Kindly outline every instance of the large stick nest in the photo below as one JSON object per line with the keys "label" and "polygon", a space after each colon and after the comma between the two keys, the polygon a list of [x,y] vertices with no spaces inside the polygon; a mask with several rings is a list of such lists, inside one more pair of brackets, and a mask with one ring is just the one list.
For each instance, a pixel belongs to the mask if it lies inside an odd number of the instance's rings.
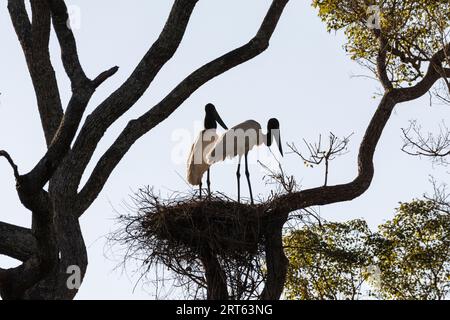
{"label": "large stick nest", "polygon": [[220,197],[216,196],[201,202],[196,199],[188,199],[165,205],[159,205],[145,215],[142,221],[142,225],[148,236],[154,235],[161,240],[171,242],[175,245],[183,245],[200,250],[207,249],[224,254],[229,254],[247,252],[255,252],[258,244],[261,240],[265,223],[264,211],[259,208],[227,201]]}
{"label": "large stick nest", "polygon": [[205,287],[201,258],[202,252],[214,253],[220,261],[229,281],[235,282],[235,288],[241,288],[241,292],[235,292],[236,296],[242,296],[246,292],[255,292],[255,288],[260,284],[264,250],[263,246],[266,232],[274,220],[279,219],[278,210],[272,206],[277,201],[269,201],[255,205],[251,205],[247,203],[239,203],[221,194],[216,193],[208,197],[201,199],[195,193],[184,196],[177,194],[170,198],[164,200],[154,193],[153,189],[146,188],[138,191],[133,198],[135,208],[132,214],[120,216],[120,222],[126,226],[115,234],[113,240],[127,247],[126,260],[131,258],[135,259],[139,257],[145,265],[151,265],[157,263],[162,263],[181,277],[186,277],[201,287]]}

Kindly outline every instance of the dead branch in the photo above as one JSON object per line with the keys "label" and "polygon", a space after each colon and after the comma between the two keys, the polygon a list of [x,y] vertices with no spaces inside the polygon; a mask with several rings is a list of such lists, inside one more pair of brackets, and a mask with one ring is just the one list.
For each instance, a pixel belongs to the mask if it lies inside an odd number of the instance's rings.
{"label": "dead branch", "polygon": [[448,160],[447,158],[450,154],[450,132],[444,121],[439,126],[439,132],[435,134],[429,132],[424,134],[420,125],[415,121],[410,121],[410,124],[408,128],[402,130],[404,143],[401,150],[408,155],[420,157],[426,157],[431,159],[436,164],[448,165]]}
{"label": "dead branch", "polygon": [[303,139],[305,145],[308,151],[308,155],[304,155],[296,146],[294,143],[288,144],[289,149],[290,148],[291,152],[299,156],[303,161],[305,165],[310,167],[317,166],[323,163],[325,164],[325,171],[324,186],[328,185],[329,167],[330,162],[334,160],[338,157],[344,155],[348,152],[348,145],[351,137],[353,133],[341,139],[337,137],[334,133],[330,132],[328,140],[328,145],[322,147],[322,135],[319,135],[318,142],[310,143]]}
{"label": "dead branch", "polygon": [[3,150],[0,150],[0,157],[4,157],[8,162],[12,168],[13,170],[14,175],[17,181],[20,175],[19,174],[18,168],[17,166],[10,155],[9,154],[9,153]]}
{"label": "dead branch", "polygon": [[277,187],[281,187],[281,190],[277,188],[276,193],[286,192],[291,193],[297,191],[299,187],[293,175],[287,175],[284,170],[280,162],[277,160],[278,166],[278,172],[270,168],[266,165],[260,161],[257,162],[263,167],[267,174],[262,178],[267,184],[274,185]]}

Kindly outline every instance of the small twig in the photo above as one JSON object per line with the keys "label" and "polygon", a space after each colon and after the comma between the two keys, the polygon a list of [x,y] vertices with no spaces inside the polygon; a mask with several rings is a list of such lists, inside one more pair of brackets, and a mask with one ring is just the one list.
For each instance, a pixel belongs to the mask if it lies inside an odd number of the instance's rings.
{"label": "small twig", "polygon": [[95,88],[99,87],[100,85],[115,74],[119,69],[118,65],[102,73],[93,80],[92,82]]}
{"label": "small twig", "polygon": [[5,150],[0,150],[0,157],[2,157],[6,158],[13,170],[15,178],[17,179],[21,176],[19,174],[17,165],[16,165],[11,157],[8,152],[4,151]]}
{"label": "small twig", "polygon": [[422,157],[420,156],[431,158],[434,163],[439,163],[446,166],[448,163],[447,157],[450,156],[450,131],[444,123],[439,127],[439,133],[436,135],[428,132],[425,136],[422,132],[422,128],[418,125],[416,121],[411,121],[410,126],[406,129],[402,129],[404,143],[401,150],[408,155]]}
{"label": "small twig", "polygon": [[291,193],[298,190],[298,186],[294,176],[290,175],[290,176],[285,173],[280,162],[276,160],[278,164],[278,172],[270,168],[265,164],[258,160],[258,162],[263,168],[267,173],[264,178],[268,178],[271,182],[265,184],[272,184],[272,182],[281,186],[287,193]]}
{"label": "small twig", "polygon": [[329,136],[328,147],[324,148],[322,146],[322,137],[320,134],[318,141],[313,143],[308,143],[305,139],[303,140],[305,144],[309,154],[308,156],[304,155],[295,145],[294,143],[288,145],[292,152],[300,157],[304,162],[306,166],[311,167],[317,166],[325,162],[325,170],[324,185],[326,186],[328,183],[329,168],[330,162],[337,158],[339,156],[345,155],[348,151],[348,144],[353,133],[341,139],[331,132],[330,132]]}

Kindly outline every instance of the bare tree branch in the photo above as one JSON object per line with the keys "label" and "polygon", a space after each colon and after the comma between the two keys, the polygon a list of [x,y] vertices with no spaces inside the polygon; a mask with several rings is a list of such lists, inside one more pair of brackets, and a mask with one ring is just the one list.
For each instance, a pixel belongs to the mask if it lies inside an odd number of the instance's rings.
{"label": "bare tree branch", "polygon": [[388,40],[386,38],[383,34],[381,30],[375,30],[375,33],[377,33],[379,40],[379,50],[377,60],[377,69],[378,77],[383,86],[385,90],[391,90],[393,87],[392,81],[390,79],[388,74],[387,61]]}
{"label": "bare tree branch", "polygon": [[325,162],[325,178],[324,183],[325,187],[328,183],[329,167],[330,162],[334,160],[338,157],[343,155],[347,153],[347,149],[350,138],[354,133],[341,139],[336,136],[330,131],[328,145],[324,149],[322,146],[322,138],[320,134],[319,137],[318,142],[312,143],[308,143],[305,139],[304,142],[309,152],[309,156],[305,156],[296,146],[294,143],[288,145],[292,152],[300,157],[304,161],[305,165],[312,167],[315,165],[319,165]]}
{"label": "bare tree branch", "polygon": [[12,21],[22,47],[27,63],[34,87],[43,128],[47,144],[50,144],[57,130],[63,114],[60,96],[55,74],[50,58],[49,49],[50,21],[50,12],[46,1],[36,0],[32,0],[33,24],[31,24],[23,0],[8,0],[8,7]]}
{"label": "bare tree branch", "polygon": [[266,182],[266,184],[275,184],[281,187],[283,189],[278,191],[283,191],[289,193],[291,193],[298,190],[299,186],[298,186],[294,176],[286,174],[280,162],[278,162],[278,171],[276,171],[260,161],[258,162],[266,172],[267,172],[263,178]]}
{"label": "bare tree branch", "polygon": [[442,63],[445,59],[446,55],[450,54],[450,45],[446,45],[443,49],[439,50],[432,58],[429,65],[427,72],[421,81],[414,86],[407,88],[403,88],[398,90],[399,98],[398,103],[414,100],[422,96],[427,93],[436,82],[442,77],[443,72],[445,76],[450,76],[447,72],[446,69],[442,69]]}
{"label": "bare tree branch", "polygon": [[90,114],[82,128],[74,144],[73,150],[70,161],[74,163],[73,172],[77,180],[81,180],[81,177],[93,154],[99,142],[108,128],[118,119],[134,105],[145,92],[161,69],[173,56],[178,48],[183,38],[193,11],[198,0],[176,0],[174,4],[164,27],[160,35],[142,59],[128,79]]}
{"label": "bare tree branch", "polygon": [[14,162],[12,158],[8,153],[9,152],[3,151],[5,150],[0,150],[0,157],[2,157],[6,158],[6,159],[12,168],[14,173],[15,178],[17,179],[19,178],[19,174],[17,165]]}
{"label": "bare tree branch", "polygon": [[435,135],[431,133],[424,135],[421,128],[416,121],[411,121],[410,126],[406,129],[402,129],[404,144],[402,148],[402,151],[409,155],[423,157],[431,158],[433,162],[445,165],[449,165],[447,158],[450,154],[450,132],[444,123],[439,126],[439,133]]}
{"label": "bare tree branch", "polygon": [[37,249],[36,241],[30,229],[20,227],[9,224],[0,221],[0,254],[8,256],[12,258],[17,259],[21,261],[25,261],[31,257],[35,253]]}
{"label": "bare tree branch", "polygon": [[97,164],[91,176],[85,186],[80,192],[80,205],[87,208],[98,195],[112,172],[119,162],[134,143],[141,137],[172,114],[177,108],[199,88],[205,83],[231,69],[257,56],[263,52],[269,47],[269,43],[288,0],[274,0],[256,36],[243,46],[232,51],[214,60],[198,69],[186,78],[159,103],[138,119],[129,122],[126,127],[117,139],[101,158]]}
{"label": "bare tree branch", "polygon": [[80,63],[77,50],[76,42],[73,33],[69,28],[70,22],[65,2],[62,0],[48,0],[51,12],[53,24],[61,49],[61,57],[66,72],[72,84],[72,88],[82,87],[89,81]]}
{"label": "bare tree branch", "polygon": [[61,161],[67,153],[78,129],[85,110],[96,88],[118,71],[118,67],[114,67],[104,72],[92,81],[86,76],[79,60],[76,43],[74,36],[68,25],[69,19],[66,6],[63,0],[49,0],[50,8],[47,8],[46,15],[40,14],[37,8],[35,11],[38,18],[48,15],[48,23],[50,23],[50,9],[53,19],[53,23],[61,48],[63,65],[72,85],[72,89],[73,93],[59,126],[45,155],[33,169],[31,172],[26,175],[27,179],[34,182],[36,188],[41,188],[47,183],[54,172],[58,167]]}
{"label": "bare tree branch", "polygon": [[378,107],[367,128],[359,149],[358,158],[358,175],[352,182],[344,184],[332,186],[327,186],[303,190],[299,192],[283,195],[277,199],[278,205],[282,208],[294,211],[308,207],[352,200],[358,197],[366,191],[369,187],[373,178],[374,172],[373,158],[378,142],[395,106],[400,103],[417,99],[426,94],[442,76],[436,70],[437,67],[445,57],[445,53],[450,51],[448,46],[434,55],[427,72],[423,79],[413,87],[388,90],[384,95]]}
{"label": "bare tree branch", "polygon": [[118,67],[115,67],[102,73],[93,81],[86,82],[83,87],[77,87],[74,91],[60,125],[45,155],[33,169],[31,172],[26,175],[28,179],[34,182],[37,187],[42,188],[50,179],[52,175],[59,166],[63,159],[70,150],[70,146],[76,134],[87,106],[91,98],[95,91],[95,88],[118,71]]}
{"label": "bare tree branch", "polygon": [[22,46],[28,50],[31,50],[32,41],[31,30],[31,23],[26,10],[25,4],[23,0],[8,0],[8,9],[12,18],[12,22],[19,40]]}
{"label": "bare tree branch", "polygon": [[94,87],[96,88],[98,87],[104,82],[115,74],[119,69],[120,68],[116,66],[112,68],[106,71],[105,71],[99,75],[93,80],[92,81]]}
{"label": "bare tree branch", "polygon": [[114,67],[98,76],[95,80],[91,81],[86,75],[79,60],[78,52],[75,38],[71,29],[70,28],[70,20],[65,2],[62,0],[48,0],[52,16],[53,24],[55,30],[58,38],[58,41],[61,47],[61,57],[66,72],[72,84],[73,90],[87,86],[89,86],[89,82],[95,89],[99,86],[106,80],[117,72],[118,67]]}

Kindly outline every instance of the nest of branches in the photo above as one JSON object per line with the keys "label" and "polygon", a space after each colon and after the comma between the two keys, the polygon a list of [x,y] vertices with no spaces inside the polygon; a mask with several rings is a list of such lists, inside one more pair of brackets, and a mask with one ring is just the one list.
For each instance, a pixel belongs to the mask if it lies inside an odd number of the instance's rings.
{"label": "nest of branches", "polygon": [[183,195],[177,194],[168,199],[162,199],[149,187],[138,191],[133,198],[134,205],[133,213],[119,216],[121,227],[113,236],[113,240],[126,247],[125,260],[140,259],[148,271],[151,265],[162,264],[175,273],[179,286],[188,287],[194,284],[197,288],[206,288],[206,281],[204,277],[204,267],[201,262],[204,253],[213,254],[222,267],[232,292],[229,296],[239,299],[249,298],[256,293],[257,289],[264,280],[264,241],[267,229],[274,218],[273,211],[277,209],[271,207],[272,200],[255,205],[237,202],[219,193],[201,199],[195,194]]}

